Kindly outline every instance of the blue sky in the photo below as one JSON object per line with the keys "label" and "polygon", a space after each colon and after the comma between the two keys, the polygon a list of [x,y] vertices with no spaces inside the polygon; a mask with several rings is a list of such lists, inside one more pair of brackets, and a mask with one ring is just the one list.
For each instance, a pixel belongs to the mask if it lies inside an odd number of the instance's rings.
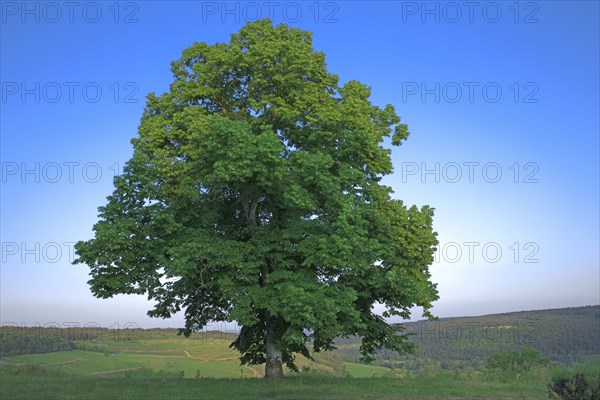
{"label": "blue sky", "polygon": [[7,324],[98,324],[111,327],[132,322],[142,327],[182,325],[181,315],[168,320],[149,319],[144,312],[151,307],[143,297],[119,296],[109,300],[94,299],[89,290],[87,267],[70,265],[73,242],[90,238],[98,207],[112,191],[112,178],[132,155],[131,138],[135,137],[147,92],[166,92],[171,81],[170,62],[195,41],[224,42],[246,22],[262,16],[313,32],[314,48],[325,53],[329,69],[344,82],[354,78],[372,87],[372,101],[380,107],[391,102],[412,131],[408,141],[392,152],[396,172],[384,180],[405,203],[436,207],[435,227],[441,246],[431,270],[441,296],[433,312],[440,317],[600,304],[599,117],[599,3],[591,1],[485,2],[373,2],[193,2],[140,1],[136,2],[79,2],[71,7],[61,2],[2,2],[1,14],[1,213],[0,322]]}

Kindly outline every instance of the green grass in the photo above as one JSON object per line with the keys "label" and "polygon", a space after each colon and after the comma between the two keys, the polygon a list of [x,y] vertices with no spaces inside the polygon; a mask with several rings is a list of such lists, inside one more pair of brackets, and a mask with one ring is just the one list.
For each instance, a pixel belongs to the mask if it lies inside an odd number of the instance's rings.
{"label": "green grass", "polygon": [[5,371],[1,374],[0,399],[75,399],[80,400],[125,399],[129,400],[140,399],[158,400],[163,399],[255,399],[259,398],[282,399],[425,399],[546,399],[547,395],[544,387],[540,385],[523,385],[459,381],[446,378],[427,379],[368,378],[362,379],[329,377],[325,376],[302,376],[286,378],[275,382],[258,379],[184,379],[151,377],[123,378],[96,378],[80,376],[72,377],[47,377],[15,375]]}
{"label": "green grass", "polygon": [[366,378],[380,376],[384,376],[390,372],[390,370],[386,368],[382,367],[366,365],[346,362],[342,363],[351,377],[358,378]]}
{"label": "green grass", "polygon": [[130,361],[127,357],[118,355],[112,356],[106,356],[101,353],[75,350],[70,352],[64,352],[26,355],[10,357],[4,359],[11,363],[23,364],[34,363],[45,367],[59,369],[69,373],[80,374],[90,374],[113,370],[142,367],[138,363]]}

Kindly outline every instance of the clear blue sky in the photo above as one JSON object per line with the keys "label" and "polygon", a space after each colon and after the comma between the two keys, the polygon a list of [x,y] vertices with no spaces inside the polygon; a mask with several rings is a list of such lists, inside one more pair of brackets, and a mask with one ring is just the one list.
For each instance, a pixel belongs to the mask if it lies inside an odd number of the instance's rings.
{"label": "clear blue sky", "polygon": [[147,318],[149,305],[143,297],[119,296],[110,300],[95,299],[89,292],[87,267],[70,265],[73,242],[90,238],[98,207],[112,191],[112,177],[132,155],[131,138],[135,136],[147,92],[163,93],[171,81],[170,64],[193,41],[224,42],[246,22],[260,16],[314,32],[314,48],[325,53],[330,72],[338,74],[342,82],[355,79],[372,86],[372,101],[377,105],[394,104],[412,133],[407,142],[393,152],[395,174],[384,179],[406,203],[436,207],[435,229],[439,234],[440,250],[431,270],[441,295],[433,311],[440,317],[593,304],[600,304],[599,215],[599,3],[595,1],[479,2],[471,7],[463,2],[252,2],[248,3],[139,1],[135,2],[79,2],[71,7],[61,2],[1,2],[1,150],[2,168],[1,217],[0,323],[69,323],[111,325],[133,322],[140,326],[182,326],[181,315],[166,321]]}

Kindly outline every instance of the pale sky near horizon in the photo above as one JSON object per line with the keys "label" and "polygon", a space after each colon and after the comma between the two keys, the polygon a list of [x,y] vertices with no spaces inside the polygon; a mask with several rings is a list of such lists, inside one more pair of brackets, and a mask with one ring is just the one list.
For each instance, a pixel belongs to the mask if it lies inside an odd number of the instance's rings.
{"label": "pale sky near horizon", "polygon": [[148,318],[145,312],[151,307],[143,296],[122,296],[108,300],[96,299],[89,292],[87,267],[71,265],[73,242],[90,239],[99,207],[112,192],[112,180],[132,154],[131,138],[135,137],[147,92],[164,93],[172,81],[169,64],[194,42],[225,42],[247,22],[263,17],[313,32],[313,47],[325,53],[329,71],[338,75],[342,83],[355,78],[371,87],[374,105],[393,104],[412,134],[402,146],[393,149],[394,174],[383,179],[405,203],[436,207],[434,223],[441,244],[430,272],[441,294],[432,311],[442,317],[600,304],[600,216],[599,211],[600,9],[597,1],[483,1],[479,2],[345,1],[206,2],[126,1],[40,2],[2,1],[0,24],[0,101],[1,211],[0,323],[34,325],[77,323],[113,326],[132,322],[141,327],[181,327],[183,315],[166,320]]}

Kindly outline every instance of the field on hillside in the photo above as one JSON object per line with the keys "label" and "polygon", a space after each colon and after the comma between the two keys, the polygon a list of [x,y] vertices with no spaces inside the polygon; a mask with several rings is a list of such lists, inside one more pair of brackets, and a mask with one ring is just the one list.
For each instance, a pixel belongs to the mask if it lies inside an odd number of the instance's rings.
{"label": "field on hillside", "polygon": [[[264,366],[240,366],[238,352],[229,348],[232,337],[219,333],[199,334],[189,338],[177,336],[171,332],[142,334],[142,338],[123,341],[105,339],[77,342],[78,350],[35,354],[26,354],[2,358],[4,363],[17,365],[34,364],[71,374],[94,376],[110,376],[125,371],[146,370],[176,374],[188,378],[208,377],[215,378],[255,378],[262,377],[264,373]],[[363,377],[382,376],[388,370],[384,368],[350,363],[342,363],[330,354],[315,354],[315,362],[301,357],[297,358],[298,367],[303,370],[319,371],[332,375]],[[83,350],[94,347],[95,351]]]}

